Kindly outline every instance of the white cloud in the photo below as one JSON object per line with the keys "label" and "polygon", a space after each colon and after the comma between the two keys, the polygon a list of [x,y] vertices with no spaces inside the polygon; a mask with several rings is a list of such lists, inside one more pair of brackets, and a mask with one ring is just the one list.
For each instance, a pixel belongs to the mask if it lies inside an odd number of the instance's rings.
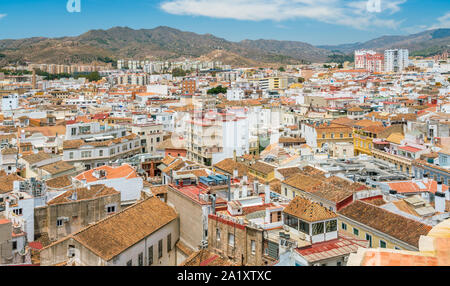
{"label": "white cloud", "polygon": [[443,15],[443,16],[438,18],[437,21],[437,23],[430,27],[430,29],[445,28],[450,28],[450,11]]}
{"label": "white cloud", "polygon": [[270,20],[279,22],[280,21],[296,19],[311,19],[326,23],[343,25],[361,29],[367,29],[373,27],[381,27],[396,28],[400,22],[393,19],[386,19],[380,18],[381,15],[397,13],[401,8],[400,5],[406,2],[406,0],[379,0],[381,9],[380,13],[375,13],[367,11],[367,0],[352,1],[342,0],[166,0],[160,4],[160,8],[169,14],[181,15],[202,16],[216,18],[255,21]]}
{"label": "white cloud", "polygon": [[0,14],[0,19],[1,19],[7,16],[7,14]]}

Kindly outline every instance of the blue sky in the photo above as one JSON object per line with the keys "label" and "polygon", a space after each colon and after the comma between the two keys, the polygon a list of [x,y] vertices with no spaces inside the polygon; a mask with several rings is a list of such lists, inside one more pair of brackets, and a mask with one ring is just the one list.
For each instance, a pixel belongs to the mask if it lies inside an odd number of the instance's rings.
{"label": "blue sky", "polygon": [[[233,41],[239,41],[245,39],[270,39],[302,41],[317,45],[350,43],[369,40],[384,35],[402,35],[418,32],[432,28],[443,27],[450,28],[450,0],[444,0],[229,0],[81,0],[81,13],[69,13],[66,8],[68,0],[0,0],[0,39],[14,39],[38,36],[51,37],[73,36],[81,34],[91,29],[106,29],[116,26],[125,26],[137,29],[166,26],[202,34],[209,33]],[[367,1],[371,1],[368,9]]]}

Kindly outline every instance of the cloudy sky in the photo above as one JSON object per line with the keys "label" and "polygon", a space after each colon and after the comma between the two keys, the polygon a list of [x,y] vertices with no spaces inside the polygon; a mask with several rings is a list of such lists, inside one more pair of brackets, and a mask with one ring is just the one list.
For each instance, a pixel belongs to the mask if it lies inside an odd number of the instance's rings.
{"label": "cloudy sky", "polygon": [[[404,35],[434,28],[450,28],[450,1],[446,0],[233,0],[13,0],[0,0],[0,39],[19,38],[38,36],[53,37],[78,35],[92,29],[106,29],[116,26],[125,26],[137,29],[152,28],[162,25],[203,34],[208,33],[234,41],[246,39],[270,39],[304,41],[313,44],[337,44],[364,41],[383,35]],[[82,11],[71,13],[67,10],[67,1],[80,1]]]}

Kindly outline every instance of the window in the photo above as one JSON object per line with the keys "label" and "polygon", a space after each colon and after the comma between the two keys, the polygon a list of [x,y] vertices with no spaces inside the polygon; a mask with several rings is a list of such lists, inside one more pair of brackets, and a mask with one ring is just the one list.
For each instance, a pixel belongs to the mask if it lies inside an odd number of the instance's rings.
{"label": "window", "polygon": [[81,154],[81,158],[87,158],[91,157],[91,151],[82,151]]}
{"label": "window", "polygon": [[386,248],[386,242],[382,240],[381,239],[379,244],[380,248]]}
{"label": "window", "polygon": [[324,223],[316,223],[312,225],[312,235],[314,235],[323,234],[324,232]]}
{"label": "window", "polygon": [[331,220],[333,221],[327,221],[326,224],[326,232],[332,232],[337,231],[337,221],[335,220]]}
{"label": "window", "polygon": [[342,266],[342,262],[340,261],[338,261],[337,264],[337,266]]}
{"label": "window", "polygon": [[298,229],[298,219],[296,217],[289,215],[285,215],[285,224],[290,227],[296,229]]}
{"label": "window", "polygon": [[221,237],[221,233],[219,228],[217,228],[216,231],[216,240],[219,241],[220,241]]}
{"label": "window", "polygon": [[253,240],[251,240],[251,253],[254,254],[256,253],[256,242]]}
{"label": "window", "polygon": [[74,158],[74,154],[75,153],[71,152],[69,154],[69,159],[73,160],[72,159]]}
{"label": "window", "polygon": [[394,246],[394,249],[399,250],[400,250],[402,249],[396,246]]}
{"label": "window", "polygon": [[304,233],[309,235],[309,224],[301,220],[299,220],[299,231],[303,232]]}
{"label": "window", "polygon": [[103,150],[99,150],[99,156],[102,157],[104,156],[104,151]]}
{"label": "window", "polygon": [[115,213],[116,211],[116,206],[114,205],[112,206],[108,206],[107,208],[107,212],[108,214]]}
{"label": "window", "polygon": [[343,230],[347,230],[347,226],[344,222],[343,224],[342,222],[341,227]]}
{"label": "window", "polygon": [[325,139],[326,135],[325,133],[323,134],[322,135],[322,139]]}
{"label": "window", "polygon": [[340,137],[341,139],[344,138],[344,134],[342,133],[340,133]]}
{"label": "window", "polygon": [[57,219],[56,223],[57,227],[61,227],[63,224],[63,220],[61,219]]}
{"label": "window", "polygon": [[372,236],[370,234],[366,234],[366,240],[369,241],[369,247],[372,247]]}
{"label": "window", "polygon": [[12,249],[15,250],[17,249],[17,241],[12,241]]}
{"label": "window", "polygon": [[353,233],[354,235],[359,236],[359,230],[355,228],[353,228]]}
{"label": "window", "polygon": [[334,139],[334,133],[331,133],[331,138]]}
{"label": "window", "polygon": [[153,264],[153,257],[154,253],[153,252],[153,246],[150,246],[148,249],[148,260],[149,260],[148,262],[149,266]]}
{"label": "window", "polygon": [[163,255],[163,240],[161,240],[163,239],[159,240],[158,245],[158,258],[161,258]]}
{"label": "window", "polygon": [[129,260],[126,265],[128,266],[132,266],[132,260]]}
{"label": "window", "polygon": [[157,137],[156,140],[156,142],[160,142],[160,137]]}
{"label": "window", "polygon": [[22,208],[17,208],[19,209],[14,209],[13,212],[15,215],[20,216],[24,213],[23,212]]}
{"label": "window", "polygon": [[168,234],[167,239],[167,252],[170,252],[171,250],[171,234]]}
{"label": "window", "polygon": [[139,253],[138,258],[138,266],[143,266],[143,253],[141,253],[143,252]]}
{"label": "window", "polygon": [[234,247],[235,243],[234,238],[235,238],[233,234],[229,233],[228,236],[228,242],[229,246],[230,246]]}
{"label": "window", "polygon": [[285,196],[287,196],[287,188],[285,188]]}
{"label": "window", "polygon": [[74,136],[76,135],[76,128],[71,128],[71,135]]}

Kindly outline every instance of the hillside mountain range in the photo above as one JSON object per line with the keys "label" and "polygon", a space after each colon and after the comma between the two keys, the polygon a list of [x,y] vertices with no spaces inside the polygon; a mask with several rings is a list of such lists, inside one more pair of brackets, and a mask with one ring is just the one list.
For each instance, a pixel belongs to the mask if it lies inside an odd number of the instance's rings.
{"label": "hillside mountain range", "polygon": [[307,43],[295,41],[257,40],[244,40],[240,42],[233,42],[208,34],[200,35],[195,33],[182,31],[168,27],[162,26],[156,28],[135,30],[127,27],[116,27],[106,30],[92,30],[75,37],[48,38],[40,37],[12,40],[0,40],[0,66],[18,62],[49,63],[67,64],[76,63],[109,62],[124,58],[162,60],[190,58],[199,58],[219,61],[236,66],[252,66],[268,64],[293,64],[315,62],[326,62],[333,56],[340,55],[344,56],[351,54],[354,50],[363,48],[381,50],[398,47],[407,48],[412,52],[427,53],[435,53],[443,51],[450,45],[450,29],[438,29],[407,36],[385,36],[367,42],[332,46],[314,46]]}

